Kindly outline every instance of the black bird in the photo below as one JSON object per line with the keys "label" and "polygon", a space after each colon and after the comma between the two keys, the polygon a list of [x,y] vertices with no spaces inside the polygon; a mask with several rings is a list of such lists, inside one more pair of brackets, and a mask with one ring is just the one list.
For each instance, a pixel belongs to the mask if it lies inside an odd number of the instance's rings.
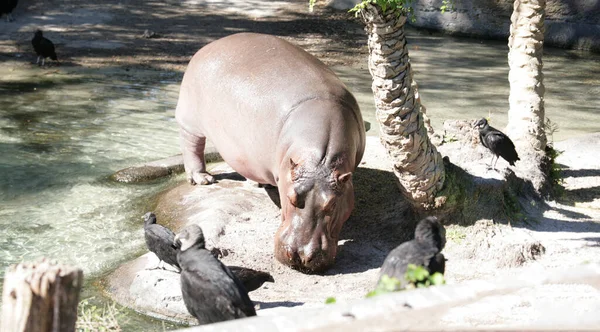
{"label": "black bird", "polygon": [[412,264],[425,267],[431,274],[438,272],[443,274],[445,270],[445,258],[441,252],[445,245],[445,229],[439,222],[436,217],[427,217],[419,222],[415,231],[415,238],[400,245],[390,252],[386,258],[380,270],[379,279],[384,275],[398,279],[402,284],[403,288],[406,284],[405,275],[408,265]]}
{"label": "black bird", "polygon": [[269,273],[261,271],[254,270],[249,268],[234,266],[227,266],[231,271],[242,283],[248,292],[251,292],[259,288],[266,282],[274,282],[273,277]]}
{"label": "black bird", "polygon": [[175,234],[169,229],[156,223],[157,219],[155,213],[149,212],[143,216],[144,222],[144,227],[145,241],[148,249],[155,254],[159,259],[159,267],[161,262],[165,262],[173,266],[179,270],[181,270],[177,261],[177,254],[179,250],[174,243]]}
{"label": "black bird", "polygon": [[[155,213],[149,212],[143,216],[144,222],[145,239],[147,248],[159,258],[159,268],[161,262],[165,262],[175,267],[179,271],[181,270],[177,260],[177,255],[180,250],[180,244],[174,240],[175,234],[169,229],[156,223],[157,219]],[[266,282],[274,282],[273,278],[269,273],[248,268],[235,266],[227,266],[231,271],[242,283],[248,292],[254,291],[260,287]],[[210,252],[217,258],[219,258],[215,252]]]}
{"label": "black bird", "polygon": [[492,165],[493,170],[500,156],[507,161],[512,167],[519,158],[514,145],[510,138],[500,131],[490,126],[485,118],[482,118],[473,125],[478,128],[481,143],[493,153],[492,162],[496,156],[496,162]]}
{"label": "black bird", "polygon": [[189,225],[174,237],[180,247],[180,251],[177,256],[181,271],[181,284],[182,296],[187,309],[202,325],[252,316],[256,316],[254,306],[248,295],[247,291],[241,281],[205,247],[205,242],[202,230],[198,225]]}
{"label": "black bird", "polygon": [[42,58],[42,67],[45,63],[45,58],[49,57],[50,58],[58,62],[57,56],[55,52],[55,48],[53,43],[47,38],[43,37],[43,33],[41,30],[37,30],[34,34],[34,36],[31,42],[35,51],[38,56],[36,64],[39,64],[40,58]]}
{"label": "black bird", "polygon": [[18,1],[19,0],[0,0],[0,17],[4,14],[6,14],[7,20],[7,22],[13,21],[12,12],[17,5]]}

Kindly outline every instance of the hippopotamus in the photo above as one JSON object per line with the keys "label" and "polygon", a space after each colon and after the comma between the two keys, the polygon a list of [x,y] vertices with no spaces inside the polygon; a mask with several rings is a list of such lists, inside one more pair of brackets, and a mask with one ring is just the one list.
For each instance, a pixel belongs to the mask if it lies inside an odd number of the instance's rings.
{"label": "hippopotamus", "polygon": [[352,176],[363,156],[365,145],[365,128],[357,101],[349,90],[325,64],[304,50],[278,37],[253,33],[238,33],[212,42],[201,48],[192,58],[185,72],[176,109],[176,117],[180,132],[180,141],[187,177],[192,184],[209,184],[216,181],[206,170],[204,151],[207,138],[212,142],[224,160],[239,174],[258,183],[276,186],[279,192],[282,222],[275,236],[275,256],[280,262],[304,272],[317,272],[325,270],[335,262],[338,239],[342,226],[349,217],[354,207],[354,192]]}

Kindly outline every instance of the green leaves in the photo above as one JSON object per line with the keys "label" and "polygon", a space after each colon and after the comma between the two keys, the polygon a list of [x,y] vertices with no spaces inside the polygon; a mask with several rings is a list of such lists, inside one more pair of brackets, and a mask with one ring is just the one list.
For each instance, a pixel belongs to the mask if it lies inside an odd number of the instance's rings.
{"label": "green leaves", "polygon": [[357,15],[363,10],[370,4],[375,5],[381,8],[383,14],[385,15],[391,12],[396,11],[398,12],[398,16],[404,15],[408,16],[412,16],[413,11],[412,4],[413,0],[364,0],[348,11],[353,12]]}
{"label": "green leaves", "polygon": [[[399,16],[403,15],[409,17],[413,22],[416,21],[413,9],[413,0],[363,0],[348,11],[356,14],[356,16],[370,4],[375,5],[381,8],[383,15],[387,15],[391,12],[397,11]],[[439,9],[444,13],[449,10],[455,10],[455,0],[442,0],[442,5]],[[313,12],[314,5],[316,4],[316,0],[309,0],[309,11]]]}
{"label": "green leaves", "polygon": [[379,295],[392,292],[401,290],[402,286],[401,281],[396,278],[390,277],[387,275],[383,275],[380,280],[375,290],[370,292],[365,296],[368,298]]}
{"label": "green leaves", "polygon": [[454,10],[455,8],[455,1],[453,0],[442,0],[442,5],[440,8],[441,12],[444,13],[449,10]]}
{"label": "green leaves", "polygon": [[365,296],[368,298],[382,294],[409,289],[421,288],[445,284],[445,280],[442,274],[437,272],[432,275],[423,267],[412,264],[409,264],[406,271],[404,278],[407,283],[405,287],[402,289],[402,282],[396,278],[389,277],[388,275],[383,275],[375,290],[370,292]]}
{"label": "green leaves", "polygon": [[[422,266],[418,266],[413,264],[409,264],[406,271],[404,278],[407,283],[403,289],[402,285],[402,281],[396,278],[390,277],[387,274],[382,276],[376,288],[372,291],[366,294],[365,298],[369,298],[383,294],[410,289],[441,285],[445,284],[445,280],[443,274],[437,272],[431,275],[429,273],[427,269]],[[336,297],[329,297],[325,300],[325,304],[331,304],[336,303]]]}
{"label": "green leaves", "polygon": [[334,297],[329,297],[325,300],[325,304],[332,304],[336,303],[336,298]]}

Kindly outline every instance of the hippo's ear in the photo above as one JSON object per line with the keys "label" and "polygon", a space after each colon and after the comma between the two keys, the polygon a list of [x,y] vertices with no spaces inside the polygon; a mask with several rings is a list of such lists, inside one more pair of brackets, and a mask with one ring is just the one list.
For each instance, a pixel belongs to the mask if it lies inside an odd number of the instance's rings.
{"label": "hippo's ear", "polygon": [[292,160],[292,158],[290,158],[290,171],[289,173],[291,178],[289,179],[293,182],[294,182],[300,177],[301,171],[300,165]]}
{"label": "hippo's ear", "polygon": [[352,173],[351,172],[345,173],[337,176],[339,177],[337,178],[338,182],[343,184],[349,181],[352,177]]}

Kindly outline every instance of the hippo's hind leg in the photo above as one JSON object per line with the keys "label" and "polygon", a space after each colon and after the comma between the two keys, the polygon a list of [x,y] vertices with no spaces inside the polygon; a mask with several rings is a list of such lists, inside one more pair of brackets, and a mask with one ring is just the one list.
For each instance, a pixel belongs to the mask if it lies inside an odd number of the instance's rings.
{"label": "hippo's hind leg", "polygon": [[180,127],[180,143],[183,156],[184,165],[188,180],[189,180],[192,185],[198,184],[203,185],[215,183],[216,181],[213,176],[206,171],[206,165],[204,153],[206,142],[206,137],[192,134]]}

